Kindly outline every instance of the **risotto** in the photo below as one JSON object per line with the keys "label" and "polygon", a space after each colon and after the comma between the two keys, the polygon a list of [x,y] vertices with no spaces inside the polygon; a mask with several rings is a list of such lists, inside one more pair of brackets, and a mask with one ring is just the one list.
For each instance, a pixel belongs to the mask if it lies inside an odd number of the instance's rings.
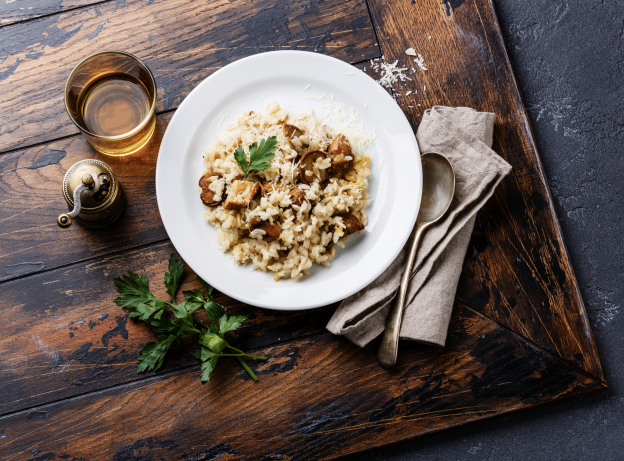
{"label": "risotto", "polygon": [[[346,132],[337,132],[315,117],[312,111],[292,116],[274,100],[268,106],[264,115],[248,110],[219,137],[214,140],[204,155],[204,173],[199,182],[201,201],[208,208],[204,213],[205,220],[217,228],[217,238],[223,252],[230,251],[236,264],[252,264],[253,269],[274,272],[274,280],[290,277],[296,279],[308,274],[313,262],[327,267],[334,257],[337,245],[344,248],[344,242],[351,234],[361,234],[367,223],[366,207],[370,201],[367,192],[370,158],[362,154],[372,136],[366,136],[364,141]],[[255,153],[263,149],[263,142],[274,142],[273,156],[260,171],[243,171],[247,161],[251,169]]]}

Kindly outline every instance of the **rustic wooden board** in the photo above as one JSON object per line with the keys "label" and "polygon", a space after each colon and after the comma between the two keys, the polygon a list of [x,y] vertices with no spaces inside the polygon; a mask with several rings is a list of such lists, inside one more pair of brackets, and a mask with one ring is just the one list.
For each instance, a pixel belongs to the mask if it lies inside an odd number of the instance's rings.
{"label": "rustic wooden board", "polygon": [[390,371],[382,369],[376,362],[376,344],[362,350],[342,338],[338,339],[327,333],[310,338],[297,339],[256,351],[272,357],[267,363],[253,365],[261,380],[256,384],[236,369],[236,362],[221,364],[209,386],[198,386],[198,368],[182,370],[123,386],[0,418],[0,448],[6,460],[20,459],[35,452],[43,459],[86,459],[90,460],[131,459],[291,459],[295,460],[330,458],[499,414],[504,411],[526,408],[552,399],[568,397],[602,387],[594,378],[573,368],[472,311],[458,306],[452,321],[448,343],[443,350],[413,344],[403,347],[397,367]]}
{"label": "rustic wooden board", "polygon": [[[254,2],[148,2],[111,0],[64,13],[0,27],[0,87],[11,96],[0,102],[0,149],[17,149],[0,155],[0,370],[0,453],[3,459],[187,459],[314,459],[335,457],[522,408],[606,387],[595,344],[562,239],[531,131],[491,3],[487,0],[444,1],[434,0],[368,0],[385,60],[414,68],[412,79],[396,86],[394,94],[415,130],[425,108],[436,104],[463,105],[498,113],[494,147],[515,169],[479,215],[460,284],[447,347],[441,350],[402,342],[399,367],[387,372],[376,365],[374,344],[362,350],[321,331],[334,308],[290,314],[253,309],[220,295],[219,300],[234,312],[245,312],[254,319],[235,339],[241,347],[271,355],[270,362],[253,364],[262,381],[253,384],[234,362],[221,365],[210,385],[198,387],[198,368],[188,357],[190,344],[179,344],[162,373],[138,376],[133,372],[138,346],[152,338],[144,328],[127,320],[112,302],[115,295],[110,279],[127,268],[146,271],[158,287],[171,249],[156,210],[153,176],[158,146],[172,112],[159,114],[157,135],[143,151],[126,159],[104,158],[118,173],[130,200],[123,219],[107,231],[55,228],[54,218],[65,205],[57,189],[64,171],[79,158],[98,157],[72,129],[58,102],[50,102],[75,61],[90,52],[113,44],[144,57],[156,72],[160,88],[159,111],[174,109],[193,86],[219,67],[241,57],[268,49],[267,40],[276,35],[275,48],[315,49],[351,62],[380,55],[364,1]],[[403,51],[411,46],[424,56],[428,71],[421,70]],[[198,287],[190,273],[185,276],[184,287]],[[369,63],[358,65],[372,73]]]}
{"label": "rustic wooden board", "polygon": [[[530,126],[505,48],[492,3],[487,0],[452,2],[397,0],[390,2],[370,0],[369,4],[386,61],[398,60],[400,65],[415,67],[414,79],[395,86],[399,102],[415,129],[425,108],[438,104],[453,106],[467,106],[497,114],[493,149],[513,166],[513,171],[501,184],[480,215],[458,292],[459,300],[602,380],[604,376],[585,310],[564,244]],[[426,58],[427,71],[420,69],[404,51],[412,46]],[[415,98],[404,94],[409,90],[419,90]]]}
{"label": "rustic wooden board", "polygon": [[[64,84],[73,67],[83,58],[94,52],[109,49],[121,49],[132,53],[146,62],[155,75],[158,86],[158,112],[175,108],[198,83],[223,66],[254,53],[279,49],[294,49],[322,52],[349,62],[356,62],[380,55],[364,0],[330,0],[326,1],[264,0],[189,2],[182,0],[137,0],[111,1],[0,28],[0,124],[0,152],[73,134],[78,131],[65,113],[63,102]],[[47,71],[42,79],[41,68]]]}
{"label": "rustic wooden board", "polygon": [[[2,353],[0,372],[0,414],[18,410],[138,379],[135,369],[141,345],[153,340],[154,336],[144,325],[128,319],[127,312],[111,302],[117,295],[111,279],[130,270],[148,275],[153,293],[164,299],[168,299],[162,281],[167,268],[167,261],[174,248],[168,242],[111,257],[97,259],[7,283],[2,286],[0,314],[0,349]],[[245,305],[223,295],[219,295],[214,299],[228,308],[228,315],[243,314],[251,318],[238,333],[236,342],[245,349],[256,348],[323,331],[336,305],[314,311],[284,312],[258,309]],[[193,343],[183,342],[168,359],[164,371],[187,367],[197,362],[188,355],[193,349]],[[181,290],[202,288],[188,268],[181,285]],[[45,392],[42,393],[40,378],[45,380]]]}

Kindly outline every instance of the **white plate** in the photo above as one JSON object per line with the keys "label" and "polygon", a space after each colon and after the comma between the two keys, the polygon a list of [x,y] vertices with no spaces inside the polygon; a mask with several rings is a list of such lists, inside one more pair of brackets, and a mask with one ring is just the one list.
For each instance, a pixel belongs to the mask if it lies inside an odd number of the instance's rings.
{"label": "white plate", "polygon": [[[414,225],[419,207],[422,188],[422,174],[419,151],[413,131],[398,105],[378,83],[356,68],[339,60],[319,54],[299,51],[275,51],[252,56],[228,65],[207,78],[190,93],[174,114],[162,141],[156,166],[156,191],[159,210],[166,230],[173,244],[184,260],[194,271],[218,290],[242,302],[271,309],[292,310],[315,308],[343,299],[364,287],[376,278],[390,265],[406,242]],[[372,154],[368,193],[374,199],[367,209],[369,219],[363,234],[350,236],[344,249],[338,247],[330,268],[313,264],[310,275],[297,280],[285,279],[275,283],[272,272],[252,271],[249,265],[240,267],[234,263],[230,254],[221,252],[216,239],[216,229],[203,220],[204,207],[197,191],[197,183],[204,169],[202,157],[210,142],[246,110],[264,111],[270,101],[275,100],[292,114],[312,108],[318,116],[321,102],[328,104],[334,95],[334,103],[342,103],[356,111],[366,130],[376,130],[376,142],[366,153]],[[308,97],[324,95],[321,101]]]}

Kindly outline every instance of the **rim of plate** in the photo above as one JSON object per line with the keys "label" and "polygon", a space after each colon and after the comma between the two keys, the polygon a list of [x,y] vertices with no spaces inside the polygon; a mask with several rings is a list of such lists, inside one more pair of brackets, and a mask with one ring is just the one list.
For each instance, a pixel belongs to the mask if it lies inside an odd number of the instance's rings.
{"label": "rim of plate", "polygon": [[[266,52],[240,59],[220,69],[205,79],[190,92],[175,112],[162,139],[157,160],[155,179],[156,196],[160,215],[169,238],[181,257],[192,270],[219,291],[242,302],[259,307],[280,310],[301,310],[321,307],[346,298],[368,285],[387,269],[404,246],[412,231],[419,210],[422,191],[422,169],[419,149],[412,128],[395,100],[373,79],[355,67],[338,59],[321,54],[305,51],[286,50]],[[318,283],[305,284],[313,275],[288,283],[283,279],[277,283],[273,281],[272,272],[254,272],[266,276],[266,288],[283,286],[278,290],[269,289],[271,294],[261,297],[249,295],[241,282],[237,290],[231,282],[220,280],[219,268],[212,269],[186,237],[186,227],[180,221],[180,208],[169,198],[185,187],[196,189],[195,184],[183,183],[183,164],[192,153],[192,141],[213,108],[226,104],[228,96],[253,85],[261,79],[299,79],[303,70],[312,71],[311,78],[322,80],[332,73],[338,72],[356,76],[366,87],[367,93],[374,95],[373,109],[384,111],[384,117],[372,128],[384,132],[390,143],[401,142],[410,152],[403,152],[395,159],[396,152],[385,152],[385,164],[394,165],[400,158],[401,166],[392,170],[393,176],[387,180],[393,183],[386,186],[394,200],[388,199],[385,205],[393,209],[381,231],[388,241],[383,242],[380,237],[367,252],[360,255],[363,260],[353,267],[323,282],[323,290],[313,289]],[[230,265],[250,271],[250,265],[237,266],[227,254],[219,251],[222,260],[219,264]],[[398,193],[404,202],[408,196],[408,208],[397,209]],[[338,254],[324,271],[331,271],[337,259],[347,254]],[[216,237],[213,242],[203,239],[202,245],[216,245]],[[180,179],[170,180],[177,172]],[[253,75],[244,71],[254,69]],[[212,227],[201,218],[206,227]],[[346,251],[357,251],[356,247]],[[276,73],[276,69],[285,73]]]}

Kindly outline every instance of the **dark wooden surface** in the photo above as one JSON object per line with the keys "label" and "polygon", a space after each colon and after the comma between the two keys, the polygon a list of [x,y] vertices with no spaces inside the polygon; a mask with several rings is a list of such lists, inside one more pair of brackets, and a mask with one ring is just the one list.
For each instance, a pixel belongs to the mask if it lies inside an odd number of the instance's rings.
{"label": "dark wooden surface", "polygon": [[0,420],[8,443],[5,448],[5,458],[39,449],[42,458],[49,453],[79,459],[135,459],[142,454],[164,459],[218,459],[218,455],[232,455],[231,459],[307,459],[330,458],[498,414],[505,411],[524,408],[549,399],[568,397],[600,388],[599,382],[468,309],[458,305],[445,349],[434,349],[414,344],[405,345],[396,368],[389,372],[380,368],[376,360],[376,343],[362,349],[327,333],[286,342],[256,350],[271,357],[268,363],[253,367],[261,380],[255,384],[233,363],[226,364],[207,389],[197,386],[197,368],[176,371],[144,379],[139,382],[14,414]]}
{"label": "dark wooden surface", "polygon": [[[337,1],[182,2],[136,1],[69,2],[17,0],[0,8],[0,195],[0,416],[0,458],[5,459],[315,459],[336,457],[507,412],[607,387],[594,342],[557,222],[537,151],[492,6],[487,0],[452,2],[399,0]],[[233,363],[222,362],[208,386],[199,386],[198,369],[185,342],[175,347],[162,372],[136,376],[134,367],[139,349],[152,335],[111,302],[115,295],[111,279],[129,269],[146,272],[158,295],[171,246],[160,220],[154,195],[154,169],[160,140],[175,108],[189,91],[206,76],[232,61],[264,50],[293,48],[326,53],[355,64],[376,78],[367,59],[381,56],[416,70],[411,80],[395,86],[394,93],[415,130],[425,109],[436,104],[467,106],[497,113],[494,147],[514,168],[478,217],[460,282],[447,346],[441,350],[402,342],[399,366],[389,372],[376,365],[375,344],[361,350],[323,330],[335,306],[307,312],[284,313],[257,309],[220,295],[216,298],[232,312],[244,312],[252,319],[235,338],[239,347],[271,356],[266,364],[254,364],[261,381],[253,384]],[[62,91],[64,80],[75,63],[93,51],[108,48],[125,49],[144,59],[156,75],[159,87],[158,125],[155,136],[141,152],[127,158],[102,157],[91,150],[64,113]],[[122,219],[108,230],[58,229],[54,217],[66,207],[59,191],[62,175],[75,161],[100,157],[115,169],[130,199]],[[420,70],[403,51],[412,46],[425,57],[428,71]],[[197,287],[190,270],[184,277],[184,287]]]}

